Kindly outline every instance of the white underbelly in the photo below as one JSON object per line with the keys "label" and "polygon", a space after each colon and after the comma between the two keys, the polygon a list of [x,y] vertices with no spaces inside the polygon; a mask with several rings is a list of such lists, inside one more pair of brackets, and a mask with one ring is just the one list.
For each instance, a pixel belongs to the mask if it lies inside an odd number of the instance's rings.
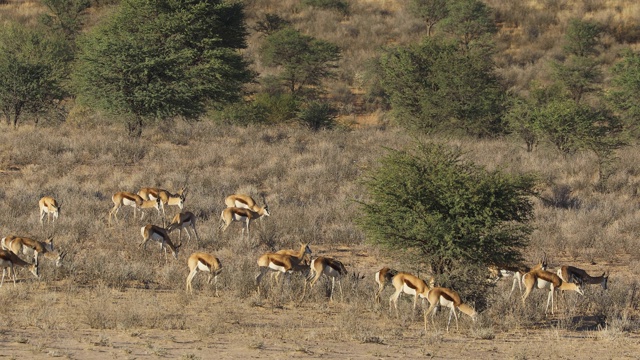
{"label": "white underbelly", "polygon": [[210,272],[211,270],[209,266],[205,264],[200,261],[198,261],[197,266],[198,270],[201,271]]}
{"label": "white underbelly", "polygon": [[551,283],[542,279],[538,278],[537,281],[537,287],[540,289],[545,289],[550,287]]}
{"label": "white underbelly", "polygon": [[416,290],[412,288],[405,284],[404,283],[402,290],[405,293],[411,295],[416,295]]}
{"label": "white underbelly", "polygon": [[128,206],[136,206],[136,202],[126,198],[125,197],[122,201],[123,205]]}
{"label": "white underbelly", "polygon": [[323,273],[328,276],[331,277],[339,277],[340,275],[340,273],[336,270],[331,267],[328,266],[324,268]]}
{"label": "white underbelly", "polygon": [[277,265],[272,262],[270,262],[268,267],[273,270],[276,271],[282,272],[286,272],[286,270],[284,266]]}

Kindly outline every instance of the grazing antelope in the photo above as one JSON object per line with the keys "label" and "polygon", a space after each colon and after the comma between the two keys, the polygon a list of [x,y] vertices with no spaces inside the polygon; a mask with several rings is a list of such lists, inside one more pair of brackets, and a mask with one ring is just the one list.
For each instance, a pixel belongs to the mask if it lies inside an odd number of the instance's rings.
{"label": "grazing antelope", "polygon": [[184,203],[186,200],[187,191],[186,187],[184,187],[174,195],[166,190],[158,188],[143,188],[136,194],[146,200],[153,200],[160,199],[161,202],[160,205],[163,214],[166,218],[165,205],[170,206],[178,206],[181,211],[184,207]]}
{"label": "grazing antelope", "polygon": [[525,301],[536,284],[539,289],[548,289],[549,291],[547,305],[545,309],[545,315],[548,311],[549,303],[551,303],[551,313],[554,314],[554,292],[557,290],[567,291],[568,290],[575,291],[581,295],[584,295],[581,285],[564,281],[557,275],[545,270],[537,269],[539,270],[534,270],[524,275],[523,280],[526,290],[522,298],[523,304],[525,306]]}
{"label": "grazing antelope", "polygon": [[144,217],[144,209],[155,208],[160,215],[160,199],[158,198],[151,200],[145,200],[141,197],[139,195],[128,192],[118,192],[112,196],[112,202],[114,203],[114,207],[110,210],[109,215],[109,221],[110,225],[112,216],[118,221],[117,214],[119,210],[122,206],[130,206],[134,208],[134,220],[136,217],[136,213],[137,209],[141,209],[141,221]]}
{"label": "grazing antelope", "polygon": [[55,261],[56,267],[60,267],[65,256],[64,252],[61,253],[54,251],[53,238],[51,237],[42,242],[25,237],[11,236],[3,237],[0,242],[2,249],[7,250],[17,255],[21,253],[28,255],[33,251],[34,264],[39,265],[39,255],[41,254],[46,258]]}
{"label": "grazing antelope", "polygon": [[256,212],[250,209],[234,207],[230,207],[223,210],[221,214],[221,223],[219,227],[224,232],[234,221],[245,222],[246,225],[242,227],[242,236],[244,236],[245,226],[247,233],[247,238],[249,238],[249,232],[250,222],[255,220],[263,216],[269,216],[268,212],[265,208],[262,212]]}
{"label": "grazing antelope", "polygon": [[446,330],[448,332],[452,314],[455,318],[456,322],[456,330],[458,330],[458,317],[455,309],[457,309],[471,317],[475,322],[477,318],[477,312],[470,306],[462,302],[458,293],[451,289],[439,287],[435,287],[427,291],[426,297],[430,304],[429,309],[424,314],[424,322],[425,332],[427,329],[427,315],[432,312],[432,323],[436,313],[438,305],[450,308],[450,312]]}
{"label": "grazing antelope", "polygon": [[513,282],[509,297],[511,296],[517,285],[522,295],[522,280],[524,275],[529,272],[535,270],[541,269],[546,270],[548,266],[546,253],[542,258],[539,263],[533,267],[529,267],[523,264],[513,265],[502,265],[504,266],[493,265],[489,266],[490,272],[495,279],[499,280],[500,278],[504,278],[513,276]]}
{"label": "grazing antelope", "polygon": [[310,254],[310,249],[308,244],[301,244],[301,247],[297,254],[293,255],[270,253],[262,254],[257,261],[260,271],[255,280],[259,292],[259,287],[262,278],[268,271],[274,271],[289,274],[299,269],[303,260],[306,255]]}
{"label": "grazing antelope", "polygon": [[25,262],[21,259],[15,254],[10,251],[4,250],[0,250],[0,266],[3,270],[2,279],[0,282],[0,288],[3,284],[4,278],[5,278],[6,270],[9,269],[9,277],[13,276],[14,288],[16,285],[16,272],[13,266],[22,266],[27,267],[32,274],[37,278],[39,278],[39,276],[37,264],[33,263],[33,264]]}
{"label": "grazing antelope", "polygon": [[139,245],[146,249],[146,245],[149,240],[153,240],[159,242],[161,246],[161,250],[164,250],[165,256],[165,261],[167,256],[167,245],[171,250],[172,254],[175,259],[177,259],[179,249],[182,244],[176,245],[173,244],[168,234],[166,229],[152,224],[148,224],[148,225],[141,227],[141,233],[143,240]]}
{"label": "grazing antelope", "polygon": [[393,303],[397,316],[398,312],[397,302],[400,295],[403,292],[410,295],[414,295],[413,309],[415,310],[418,297],[426,298],[428,291],[436,281],[432,276],[430,279],[430,286],[421,279],[411,274],[403,272],[399,272],[392,278],[392,284],[395,289],[395,293],[390,297],[389,304],[390,310]]}
{"label": "grazing antelope", "polygon": [[378,286],[378,290],[375,293],[374,300],[376,303],[380,303],[380,295],[388,283],[391,283],[394,276],[398,274],[396,270],[388,268],[389,267],[384,267],[375,273],[375,280]]}
{"label": "grazing antelope", "polygon": [[195,215],[191,212],[186,211],[175,215],[171,223],[167,228],[167,231],[170,233],[177,229],[179,230],[179,242],[182,243],[181,238],[181,234],[182,230],[186,228],[186,232],[188,236],[188,241],[190,241],[191,236],[189,230],[190,227],[193,232],[198,242],[200,241],[196,229],[196,219]]}
{"label": "grazing antelope", "polygon": [[264,210],[264,215],[269,216],[268,208],[265,197],[263,195],[262,198],[266,206],[262,207],[258,206],[253,198],[247,195],[239,194],[229,195],[225,200],[226,207],[231,207],[244,208],[249,209],[255,212],[260,213]]}
{"label": "grazing antelope", "polygon": [[605,271],[601,276],[592,277],[584,270],[571,266],[562,266],[557,272],[557,274],[563,281],[568,282],[576,282],[581,285],[588,284],[600,284],[603,290],[607,290],[608,278]]}
{"label": "grazing antelope", "polygon": [[[309,267],[311,260],[312,249],[309,246],[310,242],[306,243],[299,242],[300,246],[305,248],[303,257],[301,261],[293,267],[292,272],[296,272],[303,273],[306,279],[310,268]],[[300,251],[293,249],[281,249],[274,253],[277,254],[282,254],[292,256],[297,256]],[[272,279],[277,282],[281,272],[271,272]]]}
{"label": "grazing antelope", "polygon": [[[334,298],[332,298],[336,280],[337,278],[342,298],[343,294],[340,278],[348,273],[342,262],[328,257],[317,257],[311,261],[309,274],[306,280],[310,282],[310,287],[311,289],[323,274],[330,278],[331,278],[332,284],[330,295],[330,302]],[[305,283],[305,288],[303,292],[303,298],[306,291],[306,282]]]}
{"label": "grazing antelope", "polygon": [[218,288],[217,284],[218,280],[218,276],[223,270],[218,258],[210,254],[202,252],[195,252],[189,256],[188,261],[187,261],[190,272],[186,281],[186,291],[193,293],[192,285],[192,281],[198,271],[203,271],[209,273],[207,281],[210,285],[213,276],[215,288],[215,296],[218,296]]}
{"label": "grazing antelope", "polygon": [[53,218],[54,225],[60,213],[60,207],[54,198],[49,196],[45,196],[40,199],[39,202],[40,216],[40,220],[41,226],[45,226],[43,220],[46,214],[47,218],[47,223],[49,223],[53,220],[50,219]]}

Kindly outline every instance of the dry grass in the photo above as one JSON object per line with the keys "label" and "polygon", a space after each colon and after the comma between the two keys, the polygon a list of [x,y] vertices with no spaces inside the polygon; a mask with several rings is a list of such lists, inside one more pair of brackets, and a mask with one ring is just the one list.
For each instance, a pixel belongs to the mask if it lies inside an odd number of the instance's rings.
{"label": "dry grass", "polygon": [[[409,297],[403,297],[400,316],[388,311],[388,288],[380,305],[373,303],[373,272],[383,265],[415,272],[413,265],[366,246],[363,234],[352,224],[357,200],[366,196],[357,180],[384,152],[382,145],[399,149],[414,141],[400,131],[365,128],[359,130],[312,133],[302,129],[278,127],[222,127],[204,122],[192,124],[177,122],[172,127],[148,128],[141,140],[128,140],[120,128],[99,126],[85,132],[70,124],[56,128],[24,126],[14,130],[3,127],[0,137],[0,173],[4,185],[0,193],[0,220],[2,235],[17,234],[41,238],[54,233],[57,247],[69,253],[61,269],[44,260],[42,264],[42,280],[34,281],[22,270],[17,288],[8,282],[0,291],[0,302],[16,304],[2,309],[2,327],[31,327],[42,331],[91,332],[90,348],[118,349],[114,337],[145,331],[187,332],[202,340],[231,333],[250,338],[241,351],[269,351],[276,324],[286,321],[286,330],[278,332],[277,340],[296,344],[290,351],[301,354],[330,355],[333,351],[312,345],[316,340],[370,345],[395,343],[409,336],[424,340],[426,348],[439,345],[447,335],[493,342],[512,331],[543,331],[558,339],[565,339],[565,333],[597,332],[592,337],[622,342],[637,331],[637,278],[640,274],[640,258],[635,235],[638,231],[637,190],[639,179],[634,167],[640,155],[634,148],[623,149],[606,193],[596,192],[595,159],[587,153],[564,157],[547,147],[528,154],[523,145],[506,140],[449,140],[450,145],[460,147],[468,158],[491,169],[519,172],[532,171],[540,175],[542,199],[536,200],[535,231],[526,258],[533,264],[544,250],[550,257],[552,268],[569,262],[595,273],[606,269],[610,274],[610,289],[605,292],[592,285],[582,298],[572,293],[558,300],[559,310],[554,316],[544,317],[545,293],[534,291],[523,308],[517,291],[508,298],[509,280],[490,290],[489,305],[475,324],[462,314],[458,336],[445,334],[446,315],[436,317],[436,330],[423,335],[421,310],[412,313]],[[182,245],[178,261],[165,257],[153,243],[144,252],[138,245],[141,240],[140,227],[146,223],[132,218],[130,209],[124,209],[120,223],[109,228],[106,215],[111,206],[110,195],[119,190],[135,191],[144,186],[159,186],[175,191],[187,183],[190,189],[185,208],[198,216],[199,245],[194,238]],[[260,297],[254,291],[255,261],[261,252],[294,247],[300,241],[312,241],[313,252],[342,259],[350,271],[366,277],[343,279],[343,296],[337,288],[334,303],[328,303],[330,283],[324,279],[299,303],[303,280],[298,274],[275,285],[265,280]],[[249,240],[240,238],[240,224],[235,224],[222,234],[217,229],[225,195],[235,192],[265,195],[272,217],[254,222]],[[220,298],[213,297],[213,288],[201,273],[194,279],[194,296],[185,295],[186,257],[194,250],[213,251],[220,259],[224,269],[220,279]],[[37,200],[46,193],[55,196],[64,205],[58,224],[39,228]],[[165,343],[141,342],[148,352],[161,356],[176,355]],[[65,350],[45,342],[28,342],[33,352],[63,354]],[[320,327],[312,327],[305,318],[309,314],[325,317]],[[161,219],[152,212],[147,220],[161,225]],[[198,351],[183,356],[200,356]]]}

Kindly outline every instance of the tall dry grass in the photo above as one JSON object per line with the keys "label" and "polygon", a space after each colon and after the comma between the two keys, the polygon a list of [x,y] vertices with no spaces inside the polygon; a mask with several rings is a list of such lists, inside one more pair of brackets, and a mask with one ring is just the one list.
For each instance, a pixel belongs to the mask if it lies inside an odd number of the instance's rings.
{"label": "tall dry grass", "polygon": [[[357,341],[379,343],[421,326],[421,311],[411,312],[409,296],[402,297],[400,317],[388,311],[389,288],[383,293],[381,305],[373,303],[373,273],[383,265],[413,272],[419,267],[366,245],[363,233],[352,223],[358,208],[356,201],[367,197],[358,181],[385,151],[383,146],[397,148],[409,147],[415,139],[396,129],[366,128],[352,131],[312,132],[298,128],[272,127],[233,127],[179,121],[146,130],[141,140],[129,140],[121,128],[96,125],[88,130],[69,123],[56,128],[23,126],[15,130],[0,125],[0,175],[4,181],[0,193],[0,234],[31,236],[39,240],[54,234],[57,247],[69,253],[61,269],[43,259],[40,280],[29,279],[30,274],[21,271],[17,288],[7,282],[0,291],[0,302],[21,301],[17,307],[2,307],[0,319],[7,326],[18,323],[49,329],[121,329],[127,331],[143,328],[190,330],[202,335],[243,327],[245,312],[267,309],[295,317],[328,311],[337,319],[340,331],[310,330],[308,323],[293,324],[287,337],[310,331],[322,339],[347,338]],[[559,313],[550,318],[544,317],[545,292],[535,290],[523,308],[518,291],[508,298],[509,281],[488,288],[489,306],[482,310],[480,322],[473,324],[463,315],[460,328],[471,336],[487,339],[502,331],[543,327],[562,330],[607,329],[603,336],[618,336],[637,329],[637,292],[640,258],[636,237],[638,226],[637,188],[640,178],[635,169],[640,153],[631,147],[622,149],[606,192],[597,192],[596,158],[583,152],[569,157],[544,146],[529,154],[524,145],[510,139],[490,140],[451,139],[446,142],[464,151],[464,157],[488,168],[512,172],[534,172],[539,175],[541,197],[535,201],[535,230],[525,257],[532,264],[546,251],[554,268],[564,264],[578,265],[597,275],[603,269],[610,273],[610,289],[605,292],[592,285],[582,298],[568,293],[565,301],[559,300]],[[162,225],[162,219],[152,211],[144,221],[133,219],[131,209],[122,209],[120,222],[109,227],[107,217],[115,191],[135,191],[144,186],[159,186],[174,192],[186,184],[189,188],[185,209],[197,215],[200,241],[184,239],[177,261],[162,254],[157,244],[148,244],[146,251],[140,248],[140,227],[149,222]],[[327,308],[330,282],[324,279],[299,302],[304,280],[298,273],[276,285],[265,278],[260,297],[255,292],[256,259],[262,252],[296,247],[299,241],[311,241],[316,255],[328,254],[346,262],[350,272],[366,276],[343,279],[343,296],[337,288],[334,297],[339,307]],[[249,193],[257,199],[264,193],[272,216],[252,223],[250,239],[242,239],[238,222],[222,233],[217,230],[225,196],[237,192]],[[212,303],[213,288],[201,273],[194,279],[194,296],[184,294],[188,255],[195,250],[212,252],[220,258],[223,268],[219,283],[221,298]],[[55,226],[39,227],[37,201],[43,195],[54,195],[62,204],[61,216]],[[435,318],[438,329],[444,329],[446,315]],[[204,311],[213,315],[205,320],[192,317]],[[441,341],[438,333],[429,341]],[[46,302],[52,306],[35,306]]]}

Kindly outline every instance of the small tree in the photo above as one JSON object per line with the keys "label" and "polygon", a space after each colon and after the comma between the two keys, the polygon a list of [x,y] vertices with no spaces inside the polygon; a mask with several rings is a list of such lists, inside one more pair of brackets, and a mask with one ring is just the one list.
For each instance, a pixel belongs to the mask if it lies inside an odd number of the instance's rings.
{"label": "small tree", "polygon": [[443,130],[449,132],[453,129],[460,129],[465,133],[478,136],[484,136],[502,133],[504,129],[502,114],[504,107],[505,92],[493,70],[492,49],[485,47],[475,47],[469,50],[461,48],[458,40],[429,37],[419,46],[397,48],[382,55],[380,62],[382,84],[386,93],[390,95],[390,100],[396,120],[403,126],[415,131],[429,132]]}
{"label": "small tree", "polygon": [[286,89],[292,94],[299,96],[304,95],[304,91],[316,91],[323,80],[333,75],[333,70],[337,67],[336,63],[340,58],[340,52],[337,46],[328,42],[304,35],[289,26],[268,36],[261,49],[261,60],[265,66],[281,67],[279,78]]}
{"label": "small tree", "polygon": [[491,9],[487,5],[480,1],[476,0],[453,0],[447,2],[447,6],[448,16],[442,22],[442,28],[446,31],[459,38],[463,47],[468,48],[472,42],[482,39],[487,35],[493,34],[497,32]]}
{"label": "small tree", "polygon": [[636,137],[640,136],[639,130],[640,120],[640,102],[637,100],[640,99],[640,53],[627,50],[624,54],[623,59],[612,68],[612,86],[611,91],[607,94],[607,98],[614,108],[619,111],[627,126],[634,132]]}
{"label": "small tree", "polygon": [[248,65],[238,50],[245,47],[246,33],[242,3],[219,0],[204,1],[200,0],[124,0],[114,14],[80,40],[80,51],[75,76],[79,102],[126,119],[126,125],[130,136],[141,136],[143,122],[153,119],[163,119],[179,116],[192,119],[200,116],[211,106],[218,107],[241,98],[243,85],[251,80],[253,75],[248,69]]}
{"label": "small tree", "polygon": [[366,233],[370,242],[401,253],[415,261],[428,264],[436,275],[451,272],[455,264],[465,263],[471,265],[514,263],[521,260],[521,251],[527,244],[531,228],[529,224],[533,214],[533,206],[528,195],[533,195],[534,178],[529,175],[510,175],[497,171],[489,172],[460,158],[460,153],[435,144],[422,144],[412,151],[389,150],[389,154],[381,159],[378,167],[368,172],[363,181],[370,199],[362,203],[362,214],[358,219],[358,223]]}
{"label": "small tree", "polygon": [[18,24],[9,24],[0,28],[0,108],[6,119],[7,123],[16,127],[24,113],[37,114],[48,110],[56,106],[56,102],[64,98],[66,94],[63,84],[68,75],[69,50],[65,41],[36,29],[30,29]]}
{"label": "small tree", "polygon": [[427,26],[427,36],[431,36],[432,30],[434,26],[448,15],[447,2],[446,0],[412,0],[410,7],[411,11],[424,20]]}

